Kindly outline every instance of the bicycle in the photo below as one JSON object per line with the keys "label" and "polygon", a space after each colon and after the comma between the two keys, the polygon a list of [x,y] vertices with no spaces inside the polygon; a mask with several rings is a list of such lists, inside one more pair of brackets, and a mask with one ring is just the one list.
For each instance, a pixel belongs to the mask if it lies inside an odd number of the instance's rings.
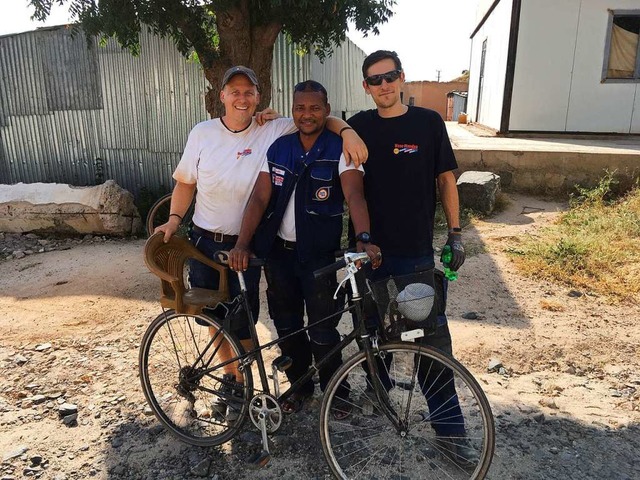
{"label": "bicycle", "polygon": [[[145,223],[146,231],[148,237],[154,233],[155,228],[167,222],[169,218],[172,193],[170,192],[161,197],[153,203],[147,215]],[[194,210],[195,202],[192,201],[183,218],[180,227],[176,233],[184,237],[188,236]]]}
{"label": "bicycle", "polygon": [[[262,351],[280,343],[280,338],[260,346],[250,310],[242,273],[238,272],[242,293],[230,305],[228,315],[220,315],[219,311],[191,314],[164,312],[151,323],[140,345],[140,376],[145,395],[157,418],[177,437],[193,445],[210,446],[222,444],[237,434],[248,416],[262,434],[262,451],[251,460],[253,465],[264,466],[270,459],[268,436],[280,427],[283,415],[279,403],[287,398],[333,355],[357,339],[362,348],[336,371],[325,391],[320,411],[320,437],[324,455],[333,474],[338,478],[485,478],[493,456],[495,429],[490,406],[478,383],[458,361],[431,347],[403,340],[430,333],[414,316],[398,298],[411,284],[420,283],[421,275],[390,278],[370,287],[365,295],[372,295],[380,304],[384,327],[374,332],[367,329],[363,306],[364,299],[355,278],[359,265],[368,261],[367,254],[346,252],[341,260],[314,273],[318,277],[345,268],[346,274],[339,287],[350,284],[353,302],[326,319],[353,311],[357,321],[353,328],[331,352],[284,392],[280,394],[278,375],[290,365],[290,359],[279,357],[272,362],[273,395],[270,388]],[[434,428],[460,423],[462,417],[466,433],[464,442],[478,454],[475,458],[459,458],[456,453],[456,437],[436,436]],[[247,314],[249,327],[255,348],[246,353],[230,329],[231,319],[243,310]],[[452,397],[434,408],[434,396],[454,385],[461,410],[457,414],[451,406]],[[234,357],[224,361],[217,360],[223,345],[230,347]],[[257,369],[261,389],[256,389],[253,383],[253,368]],[[234,364],[238,367],[238,377],[224,371]],[[432,316],[433,294],[428,309]],[[344,394],[345,381],[348,385],[348,396]],[[437,382],[449,374],[450,380]],[[308,330],[308,326],[292,334]]]}

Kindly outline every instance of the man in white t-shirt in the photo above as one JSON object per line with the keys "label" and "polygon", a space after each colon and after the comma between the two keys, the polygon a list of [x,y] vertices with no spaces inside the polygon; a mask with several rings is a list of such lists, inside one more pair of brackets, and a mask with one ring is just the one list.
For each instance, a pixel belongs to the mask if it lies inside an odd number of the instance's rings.
{"label": "man in white t-shirt", "polygon": [[[216,250],[230,250],[236,243],[244,210],[259,172],[265,160],[267,149],[281,135],[293,132],[296,128],[291,118],[280,118],[272,111],[256,116],[270,121],[260,122],[254,116],[260,97],[258,80],[254,71],[244,66],[235,66],[226,71],[222,81],[220,99],[225,108],[225,116],[198,123],[190,132],[183,155],[173,175],[177,183],[173,191],[169,221],[154,230],[164,232],[166,242],[176,232],[196,193],[196,199],[191,240],[198,249],[211,258]],[[367,152],[363,142],[343,120],[332,117],[328,128],[336,132],[343,130],[345,156],[357,166],[366,160]],[[218,289],[218,275],[213,269],[194,261],[190,266],[190,282],[193,287]],[[260,268],[254,267],[244,272],[253,315],[256,322],[259,314],[259,290]],[[248,325],[243,325],[236,333],[246,350],[252,348]],[[237,275],[229,275],[229,289],[233,299],[240,291]],[[227,370],[233,375],[240,376],[234,365],[229,365]]]}
{"label": "man in white t-shirt", "polygon": [[[358,244],[358,249],[367,251],[375,269],[380,263],[380,249],[368,241],[369,219],[363,191],[363,168],[347,164],[343,155],[341,138],[324,128],[330,109],[325,88],[317,82],[309,80],[295,86],[293,101],[293,119],[299,131],[279,138],[269,149],[245,213],[236,246],[230,253],[230,267],[235,270],[246,270],[250,254],[250,244],[255,232],[255,252],[266,259],[265,272],[268,284],[267,295],[270,313],[281,338],[303,327],[305,309],[309,321],[310,331],[293,335],[279,343],[282,353],[294,361],[285,373],[292,384],[305,374],[314,357],[316,363],[340,342],[340,337],[336,328],[339,316],[332,321],[318,322],[337,311],[337,304],[333,297],[337,284],[335,273],[319,280],[314,279],[313,272],[335,261],[334,253],[340,246],[343,206],[346,199],[354,227],[364,241]],[[297,412],[315,388],[310,380],[285,399],[281,406],[285,413]],[[333,374],[342,364],[339,354],[319,370],[320,386],[324,390]],[[333,412],[336,417],[346,416],[349,410],[347,402],[342,402],[344,406]],[[348,384],[337,395],[345,400],[348,396]]]}

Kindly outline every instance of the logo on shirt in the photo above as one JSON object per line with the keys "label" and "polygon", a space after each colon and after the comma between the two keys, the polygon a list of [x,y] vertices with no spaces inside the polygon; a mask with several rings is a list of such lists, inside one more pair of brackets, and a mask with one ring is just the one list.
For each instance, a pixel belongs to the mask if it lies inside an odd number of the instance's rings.
{"label": "logo on shirt", "polygon": [[273,175],[272,173],[272,183],[276,186],[281,186],[283,185],[284,177],[280,175],[278,175],[274,173]]}
{"label": "logo on shirt", "polygon": [[393,152],[396,156],[397,155],[401,153],[413,154],[418,152],[419,148],[418,149],[418,145],[408,144],[396,144],[395,143]]}
{"label": "logo on shirt", "polygon": [[243,157],[251,155],[252,151],[249,147],[241,152],[237,152],[237,160],[241,159]]}
{"label": "logo on shirt", "polygon": [[320,187],[315,193],[314,201],[315,200],[320,201],[324,201],[328,199],[330,195],[330,187]]}

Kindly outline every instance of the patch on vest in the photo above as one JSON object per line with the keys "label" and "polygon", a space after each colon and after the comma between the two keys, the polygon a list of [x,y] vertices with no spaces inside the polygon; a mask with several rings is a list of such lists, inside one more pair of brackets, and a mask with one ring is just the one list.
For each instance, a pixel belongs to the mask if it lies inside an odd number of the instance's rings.
{"label": "patch on vest", "polygon": [[418,151],[418,145],[408,144],[396,144],[395,143],[393,152],[396,156],[400,153],[406,153],[410,154],[417,153]]}
{"label": "patch on vest", "polygon": [[284,175],[285,173],[285,171],[281,169],[274,167],[272,169],[273,173],[281,175]]}
{"label": "patch on vest", "polygon": [[273,174],[272,175],[272,183],[276,186],[281,186],[283,185],[284,177],[279,175]]}
{"label": "patch on vest", "polygon": [[321,187],[323,188],[319,188],[315,193],[315,197],[314,200],[323,201],[327,200],[329,198],[330,194],[330,188],[328,187]]}

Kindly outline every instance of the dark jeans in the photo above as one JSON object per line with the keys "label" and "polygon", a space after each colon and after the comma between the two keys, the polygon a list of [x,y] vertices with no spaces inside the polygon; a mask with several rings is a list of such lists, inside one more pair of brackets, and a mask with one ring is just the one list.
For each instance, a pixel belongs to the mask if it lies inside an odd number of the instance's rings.
{"label": "dark jeans", "polygon": [[[217,271],[191,258],[190,263],[189,280],[192,287],[213,289],[217,289],[219,285],[219,275]],[[249,297],[249,301],[253,315],[254,323],[258,321],[259,311],[259,285],[261,273],[260,267],[252,267],[243,273]],[[216,242],[212,239],[200,235],[195,232],[191,232],[191,240],[195,247],[208,257],[213,258],[214,253],[219,250],[229,251],[234,247],[234,243],[224,242]],[[247,318],[243,315],[235,319],[238,324],[230,326],[240,340],[249,339],[250,335]],[[241,293],[238,277],[234,272],[229,271],[228,280],[231,299]]]}
{"label": "dark jeans", "polygon": [[[418,372],[418,377],[428,404],[430,412],[431,423],[437,435],[448,436],[463,435],[465,431],[463,418],[454,384],[453,374],[451,370],[442,366],[439,362],[428,361],[421,363]],[[367,275],[373,282],[387,277],[415,273],[415,267],[433,268],[435,262],[431,256],[413,257],[399,257],[385,255],[381,267],[375,270],[368,270]],[[450,333],[448,328],[446,315],[442,312],[438,317],[437,328],[433,334],[419,338],[416,342],[437,348],[452,356],[452,342]],[[391,385],[391,380],[386,376],[380,380],[388,389]],[[445,277],[444,282],[444,303],[446,306],[447,281]],[[368,325],[371,321],[371,317],[367,316]],[[374,321],[379,322],[374,313]],[[387,369],[380,363],[381,368]]]}
{"label": "dark jeans", "polygon": [[[305,307],[310,328],[307,333],[301,332],[279,343],[282,354],[291,358],[293,362],[291,367],[286,370],[287,377],[292,384],[305,374],[311,365],[313,356],[317,364],[340,340],[340,336],[336,328],[339,321],[339,317],[320,322],[324,318],[336,312],[338,304],[333,295],[337,287],[336,274],[328,275],[317,280],[313,276],[314,271],[335,261],[332,254],[319,255],[312,260],[304,263],[299,261],[296,249],[286,249],[278,238],[265,264],[265,274],[268,286],[267,293],[269,311],[279,336],[282,337],[304,327],[304,319]],[[321,390],[324,391],[332,375],[342,364],[341,356],[337,353],[319,372]],[[297,391],[302,394],[312,394],[314,387],[310,380]]]}

